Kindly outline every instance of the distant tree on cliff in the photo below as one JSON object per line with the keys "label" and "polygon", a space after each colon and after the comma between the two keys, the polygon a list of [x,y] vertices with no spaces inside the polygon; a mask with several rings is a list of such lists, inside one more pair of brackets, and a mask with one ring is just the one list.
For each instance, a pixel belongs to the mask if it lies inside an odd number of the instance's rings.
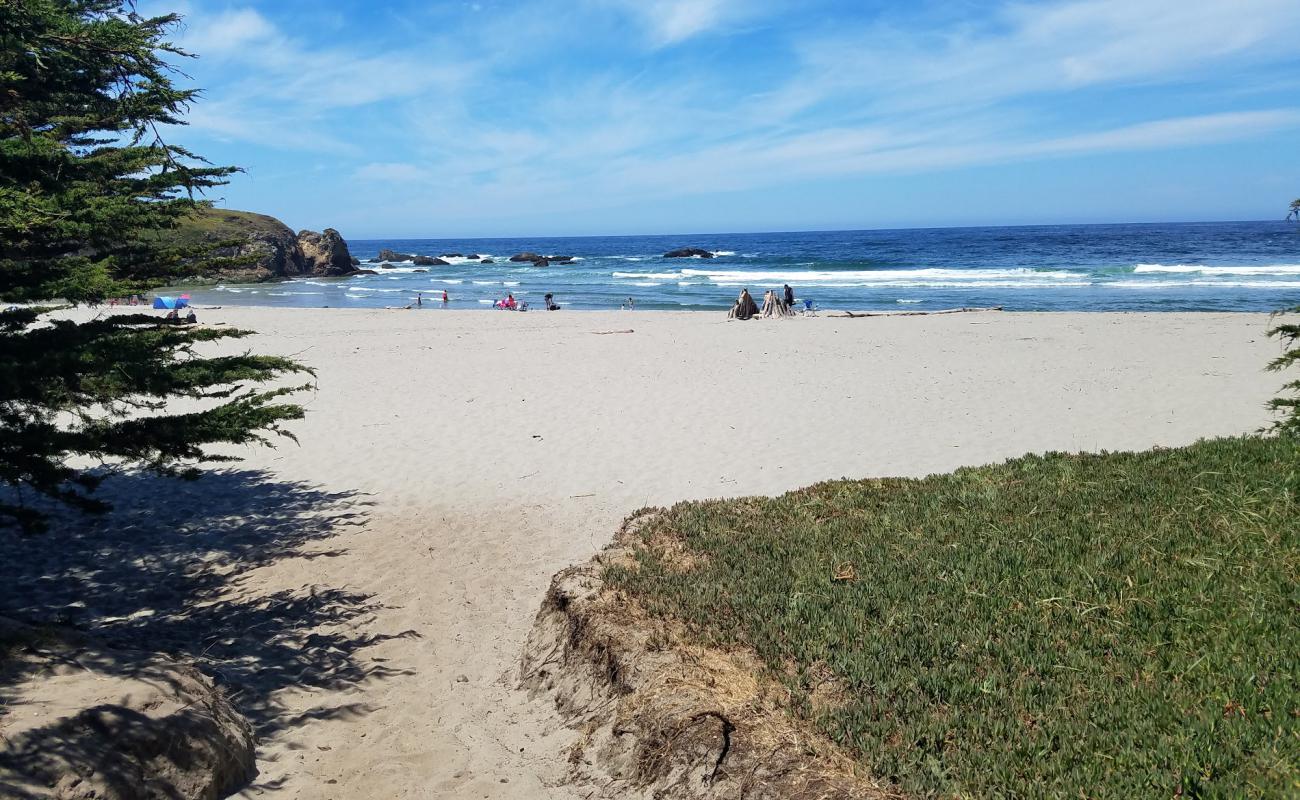
{"label": "distant tree on cliff", "polygon": [[1292,201],[1289,207],[1289,212],[1287,216],[1287,220],[1293,220],[1300,223],[1300,198]]}
{"label": "distant tree on cliff", "polygon": [[[161,244],[181,216],[200,206],[193,193],[222,184],[235,168],[213,166],[161,137],[162,126],[178,124],[196,92],[174,86],[167,59],[187,56],[166,40],[178,16],[141,17],[132,3],[118,0],[0,0],[0,302],[88,304],[162,285],[177,277],[180,261],[197,254]],[[158,317],[141,314],[111,315],[81,323],[60,319],[56,309],[29,305],[0,312],[0,483],[0,518],[39,531],[47,518],[27,502],[38,494],[89,512],[107,508],[94,494],[105,472],[87,466],[136,467],[179,476],[195,475],[194,464],[222,460],[205,445],[262,441],[303,411],[282,398],[290,388],[261,389],[255,385],[306,368],[288,359],[247,354],[216,357],[200,355],[195,345],[249,335],[247,331],[164,325]],[[187,413],[169,413],[169,400],[189,400]]]}

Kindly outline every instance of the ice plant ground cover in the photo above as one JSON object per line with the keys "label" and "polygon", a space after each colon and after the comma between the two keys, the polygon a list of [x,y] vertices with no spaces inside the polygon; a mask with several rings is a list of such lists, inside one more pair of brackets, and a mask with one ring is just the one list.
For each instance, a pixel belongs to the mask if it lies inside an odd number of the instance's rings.
{"label": "ice plant ground cover", "polygon": [[605,578],[656,614],[679,618],[706,644],[752,648],[791,695],[791,708],[861,760],[875,775],[919,796],[1288,796],[1300,786],[1300,614],[1300,442],[1291,437],[1208,440],[1186,448],[1091,455],[1047,454],[920,479],[846,480],[822,483],[777,497],[682,503],[650,518],[636,530],[632,566],[608,568]]}

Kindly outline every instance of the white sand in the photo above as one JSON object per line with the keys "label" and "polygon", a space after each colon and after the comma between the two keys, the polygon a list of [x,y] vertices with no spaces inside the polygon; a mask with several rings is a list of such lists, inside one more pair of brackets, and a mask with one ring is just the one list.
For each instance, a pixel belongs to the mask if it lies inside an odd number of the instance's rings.
{"label": "white sand", "polygon": [[241,590],[258,594],[315,584],[372,593],[387,606],[362,626],[369,633],[418,632],[364,651],[409,674],[369,683],[348,693],[285,691],[279,699],[288,715],[361,702],[367,710],[288,728],[260,744],[260,777],[248,797],[279,784],[285,797],[581,797],[565,785],[560,749],[571,739],[549,712],[513,690],[512,666],[551,574],[604,546],[623,516],[639,506],[695,498],[778,492],[838,476],[919,475],[1038,451],[1148,448],[1252,431],[1268,421],[1262,405],[1283,380],[1261,369],[1278,347],[1264,336],[1268,317],[1255,314],[969,314],[931,317],[725,322],[722,314],[640,312],[548,313],[229,309],[199,311],[204,323],[236,323],[262,332],[247,345],[261,352],[294,354],[318,370],[318,392],[303,397],[309,418],[292,426],[302,445],[249,451],[247,464],[336,491],[358,490],[374,502],[368,521],[319,545],[347,551],[334,558],[282,560],[249,574]]}

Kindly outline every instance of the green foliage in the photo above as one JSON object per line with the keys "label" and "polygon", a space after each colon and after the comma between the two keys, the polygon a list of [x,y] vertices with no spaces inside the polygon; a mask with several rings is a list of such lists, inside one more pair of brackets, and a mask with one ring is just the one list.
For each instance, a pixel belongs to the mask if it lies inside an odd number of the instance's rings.
{"label": "green foliage", "polygon": [[[1268,404],[1270,408],[1282,416],[1274,425],[1274,430],[1280,434],[1300,437],[1300,378],[1284,384],[1282,388],[1284,395],[1271,400]],[[1268,365],[1268,369],[1281,372],[1300,364],[1300,323],[1292,321],[1278,323],[1268,331],[1268,335],[1277,337],[1281,342],[1284,349],[1282,354]],[[1300,314],[1300,306],[1278,312],[1275,317],[1290,314]]]}
{"label": "green foliage", "polygon": [[633,568],[609,568],[606,578],[657,614],[683,619],[706,644],[751,646],[790,691],[793,712],[807,717],[878,776],[917,796],[1008,797],[1284,797],[1300,790],[1300,607],[1300,441],[1286,437],[1219,439],[1180,449],[1133,453],[1035,456],[928,478],[829,482],[778,497],[681,504],[648,521],[638,535]]}
{"label": "green foliage", "polygon": [[1289,212],[1287,216],[1287,220],[1294,220],[1300,223],[1300,198],[1292,201],[1289,207]]}
{"label": "green foliage", "polygon": [[[178,16],[144,17],[121,0],[3,0],[0,4],[0,302],[38,302],[56,298],[76,304],[142,291],[201,268],[197,259],[213,245],[165,235],[208,206],[193,194],[224,183],[236,168],[212,166],[184,148],[165,143],[160,128],[180,124],[196,90],[176,88],[167,59],[187,57],[166,39]],[[289,360],[248,355],[214,358],[200,356],[195,345],[247,335],[243,331],[173,328],[145,315],[114,316],[81,324],[47,317],[48,309],[25,308],[0,314],[0,479],[21,492],[24,487],[93,512],[103,506],[90,495],[99,478],[70,464],[70,458],[180,472],[177,463],[216,459],[202,445],[262,440],[264,432],[279,432],[278,422],[302,415],[298,407],[277,401],[287,390],[256,391],[245,387],[305,369]],[[0,517],[15,517],[28,529],[40,527],[41,516],[19,501],[0,501]],[[194,411],[168,415],[168,399],[190,398]]]}

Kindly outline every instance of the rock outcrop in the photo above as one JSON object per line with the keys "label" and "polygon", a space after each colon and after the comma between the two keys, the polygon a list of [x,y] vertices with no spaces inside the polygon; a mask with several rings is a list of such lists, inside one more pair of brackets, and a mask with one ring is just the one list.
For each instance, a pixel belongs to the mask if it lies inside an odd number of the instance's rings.
{"label": "rock outcrop", "polygon": [[713,258],[715,254],[710,251],[698,248],[680,248],[668,252],[663,255],[664,258],[686,258],[690,257],[709,258]]}
{"label": "rock outcrop", "polygon": [[412,258],[414,264],[422,266],[444,266],[450,263],[439,257],[433,257],[421,255],[417,255]]}
{"label": "rock outcrop", "polygon": [[[574,260],[574,256],[562,255],[543,255],[532,252],[523,252],[510,257],[510,262],[522,263],[529,262],[534,266],[542,267],[547,266],[552,263],[569,263]],[[490,260],[485,260],[481,263],[490,263]]]}
{"label": "rock outcrop", "polygon": [[306,230],[300,231],[297,236],[297,242],[302,255],[304,274],[316,276],[339,276],[353,272],[354,266],[347,244],[337,230],[327,227],[322,233]]}
{"label": "rock outcrop", "polygon": [[212,248],[204,259],[196,261],[196,267],[202,267],[192,278],[197,280],[266,281],[308,276],[335,276],[351,274],[355,265],[346,243],[337,230],[328,228],[322,233],[305,230],[297,234],[274,217],[242,211],[206,208],[197,211],[183,219],[177,227],[165,235],[179,246],[207,245]]}

